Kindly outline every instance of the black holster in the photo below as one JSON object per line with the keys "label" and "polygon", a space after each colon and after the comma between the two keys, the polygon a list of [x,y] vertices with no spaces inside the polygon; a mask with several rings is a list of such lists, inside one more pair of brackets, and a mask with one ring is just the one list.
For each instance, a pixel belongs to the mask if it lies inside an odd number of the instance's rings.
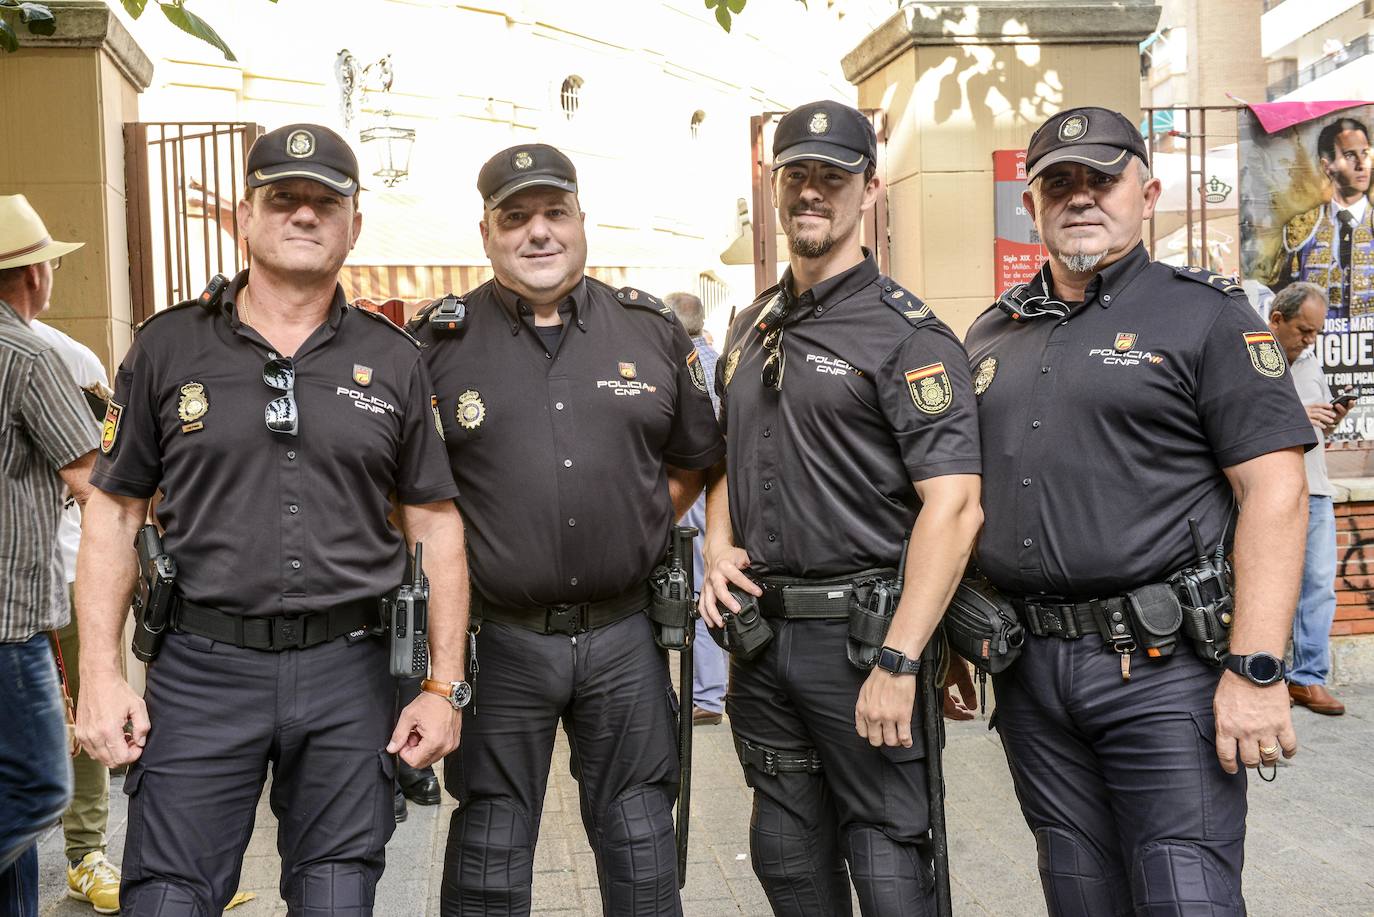
{"label": "black holster", "polygon": [[651,598],[647,614],[653,624],[655,641],[661,648],[680,651],[691,643],[695,626],[694,559],[692,543],[699,530],[686,526],[673,526],[669,547],[663,563],[656,567],[650,576]]}
{"label": "black holster", "polygon": [[1172,587],[1165,582],[1147,585],[1125,593],[1126,609],[1131,619],[1131,626],[1137,649],[1144,650],[1149,658],[1160,658],[1171,656],[1176,648],[1179,632],[1183,624],[1183,614],[1181,605]]}
{"label": "black holster", "polygon": [[1230,568],[1224,562],[1213,560],[1206,564],[1199,563],[1179,571],[1169,578],[1168,584],[1180,600],[1182,619],[1181,629],[1189,639],[1196,654],[1204,661],[1213,666],[1221,666],[1229,652],[1230,630],[1233,619],[1234,601],[1230,586]]}
{"label": "black holster", "polygon": [[848,623],[848,638],[846,642],[846,654],[850,663],[861,670],[870,670],[875,666],[900,598],[901,589],[896,580],[875,576],[856,581],[851,596]]}
{"label": "black holster", "polygon": [[708,628],[711,637],[722,649],[746,661],[757,657],[774,637],[773,630],[761,613],[756,597],[731,585],[728,590],[740,607],[739,612],[732,612],[718,602],[717,607],[724,622],[724,628]]}
{"label": "black holster", "polygon": [[174,623],[172,619],[177,600],[176,587],[177,568],[174,560],[164,551],[160,535],[156,527],[150,524],[142,527],[135,538],[135,548],[138,556],[139,578],[133,601],[135,625],[131,648],[137,658],[146,663],[151,663],[159,653],[165,633]]}

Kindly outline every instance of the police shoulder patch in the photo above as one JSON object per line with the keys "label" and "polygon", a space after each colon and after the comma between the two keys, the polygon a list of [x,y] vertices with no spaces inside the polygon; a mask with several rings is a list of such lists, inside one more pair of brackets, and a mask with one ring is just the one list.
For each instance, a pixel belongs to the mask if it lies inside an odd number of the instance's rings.
{"label": "police shoulder patch", "polygon": [[1275,378],[1282,376],[1285,372],[1286,360],[1272,334],[1268,331],[1244,332],[1244,342],[1254,369],[1262,375]]}
{"label": "police shoulder patch", "polygon": [[103,454],[109,455],[116,444],[123,407],[112,399],[107,402],[106,413],[102,425],[102,431],[100,443],[100,447]]}
{"label": "police shoulder patch", "polygon": [[943,362],[938,362],[904,372],[904,376],[915,406],[924,413],[931,415],[938,415],[944,413],[952,402],[952,386]]}
{"label": "police shoulder patch", "polygon": [[1214,273],[1201,268],[1191,267],[1174,267],[1173,269],[1177,277],[1208,286],[1224,294],[1245,298],[1244,288],[1230,277]]}
{"label": "police shoulder patch", "polygon": [[898,285],[888,277],[880,275],[875,283],[881,291],[880,297],[884,303],[902,315],[905,320],[914,327],[919,327],[934,315],[929,307],[917,297]]}
{"label": "police shoulder patch", "polygon": [[346,310],[360,314],[387,327],[402,336],[417,348],[424,346],[408,330],[396,324],[385,315],[362,308],[347,305]]}

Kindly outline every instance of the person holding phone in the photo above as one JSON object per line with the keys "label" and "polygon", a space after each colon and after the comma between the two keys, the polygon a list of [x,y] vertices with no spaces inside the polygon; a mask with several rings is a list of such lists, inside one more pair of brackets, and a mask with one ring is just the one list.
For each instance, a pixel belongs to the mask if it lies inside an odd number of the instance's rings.
{"label": "person holding phone", "polygon": [[[1324,448],[1315,448],[1304,454],[1309,494],[1309,518],[1300,599],[1293,623],[1293,665],[1289,672],[1289,693],[1294,703],[1320,714],[1341,715],[1346,710],[1324,685],[1330,673],[1329,635],[1336,608],[1335,580],[1336,568],[1335,520],[1332,499],[1333,489],[1327,474]],[[1325,292],[1316,284],[1297,282],[1280,291],[1271,302],[1268,325],[1290,364],[1293,383],[1321,443],[1347,415],[1359,394],[1347,390],[1334,398],[1313,345],[1323,324],[1328,306]]]}

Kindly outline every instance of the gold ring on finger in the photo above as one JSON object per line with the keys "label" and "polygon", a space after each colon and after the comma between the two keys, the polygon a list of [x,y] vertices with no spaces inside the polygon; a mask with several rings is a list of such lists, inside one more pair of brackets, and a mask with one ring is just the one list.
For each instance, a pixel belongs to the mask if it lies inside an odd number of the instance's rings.
{"label": "gold ring on finger", "polygon": [[1262,757],[1270,758],[1277,757],[1280,751],[1280,747],[1277,745],[1272,746],[1261,746],[1259,750]]}

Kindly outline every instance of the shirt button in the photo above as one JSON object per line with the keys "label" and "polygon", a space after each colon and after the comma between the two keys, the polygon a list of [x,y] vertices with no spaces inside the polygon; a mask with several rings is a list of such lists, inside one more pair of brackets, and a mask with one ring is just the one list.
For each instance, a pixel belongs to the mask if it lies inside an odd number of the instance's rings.
{"label": "shirt button", "polygon": [[555,406],[556,410],[562,411],[564,408],[564,403],[560,401],[561,402],[556,402]]}
{"label": "shirt button", "polygon": [[1112,298],[1110,294],[1104,294],[1102,298],[1104,302],[1110,302]]}
{"label": "shirt button", "polygon": [[1022,486],[1029,486],[1031,483],[1031,478],[1027,477],[1022,480]]}
{"label": "shirt button", "polygon": [[818,306],[815,310],[815,314],[817,315],[821,315],[824,311],[823,307]]}
{"label": "shirt button", "polygon": [[292,560],[290,564],[293,569],[300,569],[302,563],[298,560]]}
{"label": "shirt button", "polygon": [[771,428],[765,427],[762,433],[763,437],[767,438],[771,437]]}
{"label": "shirt button", "polygon": [[767,491],[771,490],[772,486],[771,480],[765,480],[762,485],[764,490]]}
{"label": "shirt button", "polygon": [[575,518],[569,518],[567,523],[569,527],[575,527],[576,523]]}
{"label": "shirt button", "polygon": [[546,353],[546,359],[552,359],[552,354],[547,352]]}
{"label": "shirt button", "polygon": [[767,537],[768,542],[776,542],[777,538],[777,534],[771,533]]}
{"label": "shirt button", "polygon": [[293,450],[291,450],[286,452],[286,458],[289,460],[294,460],[296,457],[296,452]]}
{"label": "shirt button", "polygon": [[1024,547],[1029,547],[1033,544],[1033,540],[1029,538],[1025,538],[1022,543]]}
{"label": "shirt button", "polygon": [[1046,374],[1050,371],[1050,367],[1046,366],[1045,366],[1041,368],[1041,370],[1042,374]]}
{"label": "shirt button", "polygon": [[290,504],[288,508],[290,513],[294,514],[298,513],[299,509],[298,504]]}
{"label": "shirt button", "polygon": [[563,463],[564,467],[571,468],[573,463],[571,459],[565,459]]}
{"label": "shirt button", "polygon": [[569,582],[571,586],[578,586],[578,577],[572,577]]}
{"label": "shirt button", "polygon": [[1038,420],[1034,420],[1031,425],[1034,428],[1038,428],[1041,426],[1041,422]]}

